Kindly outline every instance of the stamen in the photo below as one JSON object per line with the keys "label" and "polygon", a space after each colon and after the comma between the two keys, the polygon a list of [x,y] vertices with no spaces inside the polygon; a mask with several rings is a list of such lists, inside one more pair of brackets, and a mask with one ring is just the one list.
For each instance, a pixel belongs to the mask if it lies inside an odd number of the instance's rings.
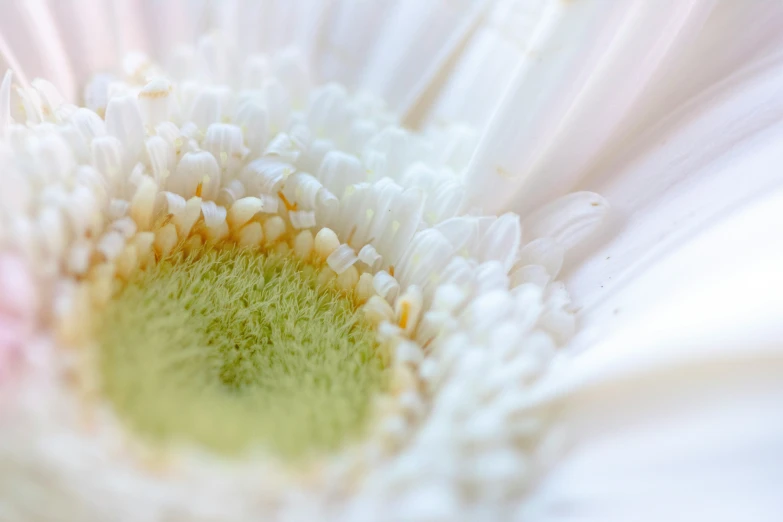
{"label": "stamen", "polygon": [[399,321],[399,325],[403,330],[407,328],[410,310],[410,303],[407,301],[403,301],[402,306],[401,304],[402,312]]}
{"label": "stamen", "polygon": [[298,206],[296,202],[292,203],[287,199],[285,195],[282,191],[278,191],[277,193],[278,197],[282,200],[287,211],[291,212],[294,211],[298,211]]}
{"label": "stamen", "polygon": [[355,224],[351,229],[346,240],[346,244],[350,245],[357,230],[357,226]]}

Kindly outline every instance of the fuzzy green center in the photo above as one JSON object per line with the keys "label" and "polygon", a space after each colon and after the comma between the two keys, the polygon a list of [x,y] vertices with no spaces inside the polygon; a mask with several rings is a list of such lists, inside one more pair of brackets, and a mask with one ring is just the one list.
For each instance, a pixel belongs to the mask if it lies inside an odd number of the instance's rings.
{"label": "fuzzy green center", "polygon": [[318,288],[316,269],[289,258],[230,249],[206,250],[194,256],[174,255],[141,272],[113,300],[103,313],[98,333],[100,369],[104,391],[122,418],[141,435],[156,442],[193,442],[224,454],[237,454],[257,444],[291,459],[333,450],[362,433],[372,397],[382,387],[383,371],[376,355],[375,336],[369,324],[359,318],[352,300],[331,289]]}

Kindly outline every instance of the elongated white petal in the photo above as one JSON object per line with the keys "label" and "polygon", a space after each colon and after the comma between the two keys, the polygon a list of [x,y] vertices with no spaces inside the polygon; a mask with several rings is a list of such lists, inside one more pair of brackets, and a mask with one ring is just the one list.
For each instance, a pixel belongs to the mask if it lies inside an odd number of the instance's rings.
{"label": "elongated white petal", "polygon": [[167,185],[170,190],[186,198],[193,196],[201,186],[203,196],[207,199],[215,199],[220,185],[220,170],[216,158],[208,152],[204,151],[189,152],[184,155],[177,166],[175,171],[168,180]]}
{"label": "elongated white petal", "polygon": [[[482,0],[474,2],[448,4],[410,0],[403,0],[397,4],[390,17],[385,20],[383,31],[378,35],[367,64],[362,71],[358,86],[381,96],[407,119],[414,120],[421,116],[415,114],[420,98],[426,95],[429,88],[440,81],[449,63],[468,39],[490,2]],[[399,36],[403,31],[407,37],[402,41]]]}
{"label": "elongated white petal", "polygon": [[448,122],[464,122],[482,130],[493,114],[512,78],[516,67],[524,58],[542,13],[547,7],[547,2],[535,0],[501,0],[493,3],[488,13],[480,23],[471,39],[465,45],[465,50],[456,59],[453,69],[445,80],[443,87],[438,93],[427,119],[427,123]]}
{"label": "elongated white petal", "polygon": [[462,254],[472,251],[477,245],[479,234],[479,228],[478,221],[474,218],[466,216],[461,216],[446,220],[440,223],[434,228],[440,232],[451,242],[455,252]]}
{"label": "elongated white petal", "polygon": [[[546,512],[559,504],[578,505],[589,500],[600,510],[583,514],[578,520],[620,520],[631,510],[639,510],[652,520],[683,512],[718,520],[733,520],[739,512],[756,513],[761,520],[780,509],[780,497],[773,493],[781,471],[774,463],[783,451],[779,416],[774,413],[783,395],[781,354],[783,334],[779,314],[783,301],[780,265],[783,260],[783,244],[777,231],[783,200],[783,191],[778,188],[720,219],[638,275],[600,308],[592,311],[585,319],[590,329],[581,336],[594,346],[575,355],[543,384],[540,399],[561,401],[566,405],[563,418],[577,444],[545,484],[538,508]],[[601,476],[586,492],[582,478],[600,460]],[[705,462],[720,463],[722,472],[714,476]],[[720,510],[712,509],[714,495],[721,495]],[[602,315],[601,330],[596,330],[599,310]],[[609,497],[624,499],[621,503],[608,502]],[[621,477],[635,476],[633,485]]]}
{"label": "elongated white petal", "polygon": [[[581,172],[580,167],[600,150],[615,127],[678,39],[688,35],[688,27],[698,27],[712,7],[712,0],[694,0],[683,2],[672,0],[666,7],[641,1],[610,3],[596,1],[548,4],[537,25],[526,58],[520,65],[481,141],[467,173],[474,201],[488,210],[507,208],[523,211],[545,188],[571,186]],[[568,158],[562,168],[554,165]]]}
{"label": "elongated white petal", "polygon": [[76,84],[69,58],[62,44],[60,33],[48,3],[43,0],[34,0],[29,2],[13,3],[4,6],[2,20],[0,20],[0,32],[3,36],[2,40],[8,45],[15,58],[24,69],[24,73],[28,78],[45,77],[49,79],[70,99],[75,99]]}
{"label": "elongated white petal", "polygon": [[576,246],[586,239],[594,235],[604,221],[609,211],[607,200],[597,194],[589,192],[579,192],[564,196],[546,205],[528,217],[524,223],[526,232],[533,238],[549,237],[553,239],[567,250]]}
{"label": "elongated white petal", "polygon": [[[779,185],[778,164],[783,160],[779,144],[783,137],[783,101],[778,94],[783,87],[783,62],[776,60],[763,67],[739,74],[734,80],[718,86],[672,116],[667,125],[657,129],[658,140],[665,135],[667,140],[664,146],[649,149],[642,143],[635,158],[616,165],[615,174],[590,186],[618,205],[614,212],[624,217],[622,229],[575,266],[567,282],[578,301],[589,308],[608,298],[617,289],[643,271],[663,255],[741,204]],[[730,149],[733,153],[723,155],[718,152]]]}
{"label": "elongated white petal", "polygon": [[246,145],[254,155],[259,155],[264,149],[267,143],[268,137],[268,114],[265,108],[259,102],[248,102],[237,107],[237,112],[234,118],[235,123],[240,127]]}
{"label": "elongated white petal", "polygon": [[378,36],[386,18],[394,7],[395,2],[380,3],[370,2],[358,2],[341,0],[332,4],[329,14],[329,23],[325,27],[320,46],[316,48],[315,61],[318,66],[317,73],[324,81],[337,81],[350,86],[355,84],[367,59],[367,49],[371,48]]}
{"label": "elongated white petal", "polygon": [[478,247],[479,259],[482,261],[495,261],[499,262],[504,271],[508,271],[511,267],[517,254],[522,237],[522,228],[518,216],[513,214],[505,214],[497,219],[488,229],[481,240]]}
{"label": "elongated white petal", "polygon": [[212,123],[208,128],[202,144],[207,151],[211,152],[223,169],[227,168],[230,162],[237,162],[242,156],[242,149],[243,139],[242,132],[238,126],[234,125],[219,123]]}
{"label": "elongated white petal", "polygon": [[[678,47],[671,60],[662,66],[662,70],[650,82],[638,102],[628,114],[597,161],[596,169],[603,170],[608,163],[626,155],[629,147],[652,127],[669,117],[672,112],[699,99],[708,103],[709,93],[718,86],[745,76],[777,57],[783,44],[783,36],[779,29],[783,21],[783,5],[762,0],[751,0],[740,5],[732,1],[722,0],[715,2],[715,7],[701,28],[693,33],[688,42]],[[753,27],[753,31],[743,31],[744,27]],[[727,32],[731,32],[733,36],[726,39]]]}
{"label": "elongated white petal", "polygon": [[144,124],[151,127],[155,127],[159,122],[168,121],[173,102],[171,93],[173,85],[167,80],[158,78],[151,81],[144,86],[138,94],[140,110]]}
{"label": "elongated white petal", "polygon": [[129,96],[127,97],[115,97],[110,100],[106,108],[106,127],[108,134],[114,136],[123,143],[127,162],[131,165],[137,160],[143,148],[145,135],[142,118],[139,109],[137,100]]}
{"label": "elongated white petal", "polygon": [[549,237],[544,237],[532,241],[524,246],[519,253],[519,259],[517,263],[522,266],[529,265],[539,265],[545,268],[548,274],[553,278],[557,276],[563,264],[564,251],[564,247],[555,240]]}
{"label": "elongated white petal", "polygon": [[[68,56],[79,58],[70,60],[69,65],[72,67],[78,86],[97,71],[110,69],[114,65],[118,55],[121,51],[116,47],[117,41],[113,34],[115,24],[111,12],[111,6],[98,0],[86,0],[80,4],[80,9],[75,9],[61,2],[49,2],[48,5],[51,10],[58,28],[58,34],[61,40],[61,47],[67,52]],[[66,93],[67,96],[80,96],[78,92]]]}
{"label": "elongated white petal", "polygon": [[194,122],[201,131],[206,131],[209,126],[213,123],[218,123],[222,121],[224,117],[229,117],[232,111],[231,103],[232,103],[230,91],[226,88],[216,87],[205,87],[194,99],[189,115],[190,120]]}
{"label": "elongated white petal", "polygon": [[365,179],[364,174],[364,170],[358,158],[339,151],[333,151],[326,154],[318,173],[318,177],[324,185],[333,193],[339,197],[342,196],[345,190],[349,185],[361,182]]}
{"label": "elongated white petal", "polygon": [[531,519],[547,521],[563,520],[559,513],[567,505],[573,521],[653,521],[689,518],[727,522],[749,518],[773,521],[783,506],[776,486],[782,479],[779,465],[783,427],[776,412],[783,393],[780,386],[780,365],[764,369],[771,361],[760,363],[738,362],[730,368],[702,363],[701,370],[670,371],[654,378],[635,378],[632,385],[610,387],[570,404],[567,428],[571,434],[569,456],[544,480],[525,515]]}

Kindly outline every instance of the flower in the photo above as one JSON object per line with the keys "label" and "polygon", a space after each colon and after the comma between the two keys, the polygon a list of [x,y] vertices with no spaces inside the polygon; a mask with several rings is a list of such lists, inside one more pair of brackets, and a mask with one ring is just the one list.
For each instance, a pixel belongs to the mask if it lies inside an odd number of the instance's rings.
{"label": "flower", "polygon": [[[4,59],[15,71],[22,88],[13,88],[8,74],[0,89],[0,162],[4,171],[3,242],[21,287],[7,308],[25,336],[13,337],[22,362],[5,404],[0,460],[10,482],[10,518],[130,519],[251,519],[267,516],[366,520],[381,511],[391,519],[478,519],[551,514],[546,508],[569,496],[569,460],[557,461],[559,424],[580,432],[580,405],[592,406],[589,386],[615,382],[589,365],[611,348],[614,337],[576,357],[555,348],[595,343],[594,333],[609,322],[587,312],[575,340],[574,310],[564,284],[552,281],[564,267],[568,282],[584,290],[598,257],[578,265],[580,248],[601,229],[608,204],[594,192],[561,193],[593,165],[600,180],[602,165],[623,165],[606,145],[625,136],[644,144],[647,113],[627,111],[655,99],[656,76],[681,65],[667,60],[703,22],[708,27],[731,9],[706,2],[671,3],[672,10],[644,4],[478,2],[451,6],[405,1],[392,10],[366,3],[252,5],[225,3],[206,11],[208,22],[237,38],[201,37],[197,47],[179,48],[165,67],[140,54],[126,54],[120,71],[110,50],[88,44],[89,32],[57,30],[75,21],[66,8],[36,2],[10,6],[8,20],[40,29],[23,33],[26,46],[0,39]],[[241,395],[247,378],[313,375],[287,372],[294,362],[308,368],[318,350],[283,358],[283,371],[270,360],[236,356],[237,334],[259,344],[264,325],[236,317],[259,301],[276,303],[263,314],[274,330],[319,340],[347,330],[359,340],[370,327],[386,382],[369,379],[371,395],[344,377],[328,409],[313,410],[314,394],[291,405],[334,421],[334,401],[374,398],[366,433],[299,466],[266,446],[240,460],[220,457],[212,435],[244,430],[235,395],[222,402],[181,374],[200,376],[218,360],[222,383]],[[118,51],[141,43],[142,28],[172,24],[152,32],[158,58],[174,48],[171,41],[188,32],[189,19],[157,17],[165,7],[119,2],[91,13],[114,17]],[[37,59],[14,54],[30,48],[56,58],[49,82],[28,79]],[[169,442],[171,422],[195,446],[150,443],[144,420]],[[202,426],[186,409],[215,406],[227,421]],[[135,397],[152,389],[133,418],[118,397]],[[86,110],[64,103],[56,84],[70,101],[83,82]],[[285,49],[255,55],[258,31],[269,50],[295,43],[302,55]],[[633,335],[637,322],[613,332],[624,343],[641,344]],[[187,350],[205,338],[222,356]],[[306,438],[326,425],[282,431]],[[372,376],[373,369],[359,363],[352,375]],[[415,134],[396,125],[399,120],[426,130]],[[280,22],[287,15],[298,20],[299,32]],[[157,342],[168,331],[183,343]],[[194,422],[184,429],[175,409]],[[320,313],[347,309],[322,322]],[[177,323],[179,310],[198,310]],[[464,92],[479,93],[466,108]],[[616,82],[621,70],[636,81]],[[362,47],[375,40],[369,60]],[[196,315],[210,326],[187,322]],[[363,86],[389,102],[360,91]]]}

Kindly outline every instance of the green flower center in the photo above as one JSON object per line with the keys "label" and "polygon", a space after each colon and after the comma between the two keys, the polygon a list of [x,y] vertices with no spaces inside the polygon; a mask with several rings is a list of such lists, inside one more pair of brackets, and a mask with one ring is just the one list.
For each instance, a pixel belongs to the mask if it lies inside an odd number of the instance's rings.
{"label": "green flower center", "polygon": [[384,372],[376,353],[375,333],[357,312],[352,299],[334,289],[319,287],[316,268],[287,257],[232,248],[208,249],[187,256],[180,252],[140,272],[116,295],[102,314],[98,332],[99,366],[103,389],[118,413],[138,434],[157,443],[191,442],[224,454],[236,454],[259,444],[289,459],[333,450],[362,434],[372,398],[383,386]]}

